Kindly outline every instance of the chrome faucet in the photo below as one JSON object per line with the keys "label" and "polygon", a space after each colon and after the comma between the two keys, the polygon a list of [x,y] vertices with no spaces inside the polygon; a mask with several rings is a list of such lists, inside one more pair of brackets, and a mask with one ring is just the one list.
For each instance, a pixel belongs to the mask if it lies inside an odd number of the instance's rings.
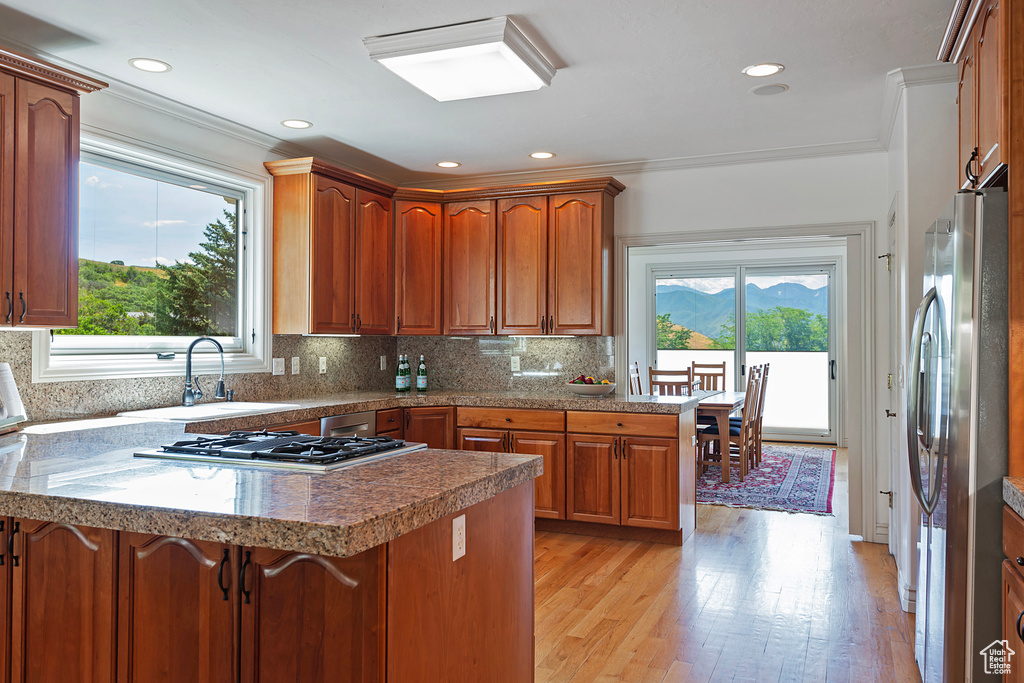
{"label": "chrome faucet", "polygon": [[195,377],[195,389],[191,388],[193,384],[192,365],[192,356],[193,348],[198,344],[205,341],[214,344],[220,353],[221,365],[221,373],[216,387],[215,398],[222,399],[227,397],[224,380],[224,354],[222,345],[215,339],[208,337],[200,337],[193,341],[187,349],[185,378],[186,382],[182,400],[182,406],[189,407],[194,405],[196,401],[202,398],[203,394],[199,384],[198,377]]}

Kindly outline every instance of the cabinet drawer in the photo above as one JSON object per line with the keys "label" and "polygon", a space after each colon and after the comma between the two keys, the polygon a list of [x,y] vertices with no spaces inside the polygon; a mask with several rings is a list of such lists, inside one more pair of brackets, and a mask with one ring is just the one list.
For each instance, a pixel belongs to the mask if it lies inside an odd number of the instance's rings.
{"label": "cabinet drawer", "polygon": [[652,437],[678,438],[679,420],[678,415],[655,415],[649,414],[588,411],[566,411],[566,432],[619,435],[639,435]]}
{"label": "cabinet drawer", "polygon": [[389,432],[402,429],[402,408],[394,408],[396,409],[380,410],[376,412],[376,430],[378,434]]}
{"label": "cabinet drawer", "polygon": [[507,429],[541,431],[565,431],[565,412],[561,411],[521,409],[460,407],[457,410],[457,426],[462,427],[470,427],[494,429]]}
{"label": "cabinet drawer", "polygon": [[1003,512],[1003,531],[1002,542],[1004,555],[1022,569],[1017,570],[1024,572],[1024,565],[1018,562],[1018,558],[1024,558],[1024,520],[1008,506],[1004,505]]}
{"label": "cabinet drawer", "polygon": [[319,419],[295,423],[290,423],[275,425],[267,428],[268,431],[295,431],[306,435],[317,436],[321,436],[321,424]]}

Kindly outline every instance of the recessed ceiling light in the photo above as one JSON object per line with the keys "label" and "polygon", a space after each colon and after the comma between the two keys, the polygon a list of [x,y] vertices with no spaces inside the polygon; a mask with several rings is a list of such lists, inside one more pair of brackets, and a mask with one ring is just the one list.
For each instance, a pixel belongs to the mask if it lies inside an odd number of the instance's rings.
{"label": "recessed ceiling light", "polygon": [[548,159],[552,158],[556,156],[554,153],[548,152],[535,152],[530,154],[531,157],[535,159]]}
{"label": "recessed ceiling light", "polygon": [[436,164],[438,167],[445,168],[456,168],[462,165],[458,162],[450,161],[443,161]]}
{"label": "recessed ceiling light", "polygon": [[158,60],[146,58],[134,58],[129,60],[129,64],[135,68],[144,71],[152,73],[161,73],[168,72],[173,68],[168,64]]}
{"label": "recessed ceiling light", "polygon": [[509,18],[503,16],[490,19],[403,33],[362,39],[371,59],[378,62],[417,88],[439,101],[447,101],[537,90],[550,84],[556,69]]}
{"label": "recessed ceiling light", "polygon": [[303,120],[292,119],[290,120],[285,120],[281,121],[281,125],[289,128],[296,129],[306,129],[312,127],[313,124],[307,121]]}
{"label": "recessed ceiling light", "polygon": [[759,86],[752,88],[749,92],[755,95],[765,96],[781,94],[789,89],[789,85],[778,83],[776,84],[768,84]]}
{"label": "recessed ceiling light", "polygon": [[785,67],[781,64],[775,63],[761,63],[748,66],[741,70],[743,74],[754,77],[765,77],[777,74],[784,70]]}

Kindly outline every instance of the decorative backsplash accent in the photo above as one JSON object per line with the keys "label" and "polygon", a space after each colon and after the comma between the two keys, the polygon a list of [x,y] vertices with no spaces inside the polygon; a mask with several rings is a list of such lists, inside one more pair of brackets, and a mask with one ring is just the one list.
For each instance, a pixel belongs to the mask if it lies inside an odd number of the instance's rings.
{"label": "decorative backsplash accent", "polygon": [[[319,397],[352,390],[386,391],[393,388],[397,354],[408,354],[414,371],[421,354],[425,356],[431,390],[496,391],[535,391],[541,393],[569,393],[563,385],[580,374],[614,380],[614,337],[553,338],[549,337],[346,337],[274,335],[273,356],[285,358],[286,375],[276,376],[269,373],[235,374],[226,376],[226,383],[239,401],[262,401]],[[127,411],[175,405],[180,402],[184,376],[41,383],[31,383],[31,332],[0,332],[0,362],[10,363],[29,417],[32,422],[80,419]],[[291,375],[291,357],[300,357],[301,374]],[[324,376],[318,373],[318,357],[327,357],[328,371]],[[217,377],[203,376],[205,388],[212,392]],[[512,372],[510,356],[520,357],[520,371]],[[387,356],[387,369],[380,371],[380,355]]]}
{"label": "decorative backsplash accent", "polygon": [[[446,337],[410,337],[398,337],[397,353],[409,355],[414,374],[420,355],[424,355],[428,371],[428,387],[440,390],[492,391],[528,391],[569,393],[564,384],[581,374],[614,381],[614,337]],[[519,356],[520,370],[515,372],[511,370],[511,356]]]}

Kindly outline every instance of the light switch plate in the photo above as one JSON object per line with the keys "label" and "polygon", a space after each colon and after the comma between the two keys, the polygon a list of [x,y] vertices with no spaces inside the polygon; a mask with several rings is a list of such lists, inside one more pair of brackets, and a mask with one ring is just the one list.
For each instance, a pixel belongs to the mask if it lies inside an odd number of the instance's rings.
{"label": "light switch plate", "polygon": [[284,375],[285,369],[284,358],[273,358],[272,371],[273,375]]}
{"label": "light switch plate", "polygon": [[327,357],[319,357],[319,374],[327,374]]}
{"label": "light switch plate", "polygon": [[382,371],[387,369],[386,360],[386,355],[381,355],[380,358],[380,368]]}
{"label": "light switch plate", "polygon": [[294,375],[300,374],[300,357],[291,357],[291,374]]}
{"label": "light switch plate", "polygon": [[453,519],[453,529],[452,542],[453,562],[458,560],[466,554],[466,520],[464,514]]}
{"label": "light switch plate", "polygon": [[520,356],[511,356],[511,371],[516,372],[520,371]]}

